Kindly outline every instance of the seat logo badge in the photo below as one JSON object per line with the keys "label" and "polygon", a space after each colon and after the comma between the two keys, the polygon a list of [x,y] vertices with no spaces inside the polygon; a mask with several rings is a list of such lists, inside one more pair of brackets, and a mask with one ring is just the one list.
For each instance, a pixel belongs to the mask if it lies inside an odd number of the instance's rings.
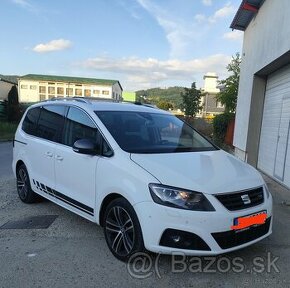
{"label": "seat logo badge", "polygon": [[244,204],[246,205],[251,203],[251,201],[248,194],[243,194],[245,195],[241,195],[241,198]]}

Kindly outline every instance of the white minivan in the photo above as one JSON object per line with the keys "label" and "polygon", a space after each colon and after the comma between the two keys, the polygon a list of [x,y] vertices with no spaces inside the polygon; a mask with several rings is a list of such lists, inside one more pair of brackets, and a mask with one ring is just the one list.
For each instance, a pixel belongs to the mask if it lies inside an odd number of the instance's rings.
{"label": "white minivan", "polygon": [[261,175],[252,167],[220,149],[206,139],[190,126],[168,112],[138,103],[125,103],[73,97],[40,102],[29,107],[23,117],[15,134],[13,154],[13,170],[17,180],[17,188],[20,199],[26,203],[33,203],[40,195],[77,214],[102,226],[109,249],[119,260],[127,261],[134,253],[146,250],[167,254],[174,252],[181,252],[187,255],[214,255],[228,252],[248,246],[270,235],[272,231],[272,197]]}

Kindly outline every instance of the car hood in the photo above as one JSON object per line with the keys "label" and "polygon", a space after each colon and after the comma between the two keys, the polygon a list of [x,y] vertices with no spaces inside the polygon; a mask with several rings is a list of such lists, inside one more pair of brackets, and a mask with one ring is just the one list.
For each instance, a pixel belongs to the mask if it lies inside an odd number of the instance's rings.
{"label": "car hood", "polygon": [[216,151],[164,154],[131,154],[131,159],[137,164],[142,167],[156,178],[162,184],[201,192],[209,194],[216,194],[243,190],[263,185],[264,181],[259,172],[249,165],[239,160],[233,156],[221,150]]}

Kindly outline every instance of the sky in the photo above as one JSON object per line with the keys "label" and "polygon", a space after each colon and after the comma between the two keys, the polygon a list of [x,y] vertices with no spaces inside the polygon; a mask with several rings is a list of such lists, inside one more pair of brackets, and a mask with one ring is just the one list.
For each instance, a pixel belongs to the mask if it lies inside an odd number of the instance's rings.
{"label": "sky", "polygon": [[198,87],[203,87],[203,76],[208,72],[216,72],[220,80],[227,77],[226,65],[230,62],[232,55],[241,51],[242,45],[243,33],[239,31],[232,31],[229,27],[234,16],[242,0],[83,0],[1,0],[0,13],[0,74],[9,75],[42,74],[87,77],[119,80],[124,90],[132,91],[157,87],[183,86],[188,87],[195,81]]}

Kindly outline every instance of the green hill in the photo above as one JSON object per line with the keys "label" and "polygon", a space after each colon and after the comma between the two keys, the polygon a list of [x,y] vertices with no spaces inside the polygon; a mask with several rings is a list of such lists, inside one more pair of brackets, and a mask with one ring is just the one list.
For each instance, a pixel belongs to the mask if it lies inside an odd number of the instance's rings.
{"label": "green hill", "polygon": [[142,90],[136,91],[136,100],[139,101],[143,102],[144,97],[149,102],[153,104],[157,104],[160,101],[166,101],[171,103],[175,109],[179,108],[182,103],[181,92],[185,92],[183,87],[174,86],[176,87],[162,88],[153,88],[145,90]]}

